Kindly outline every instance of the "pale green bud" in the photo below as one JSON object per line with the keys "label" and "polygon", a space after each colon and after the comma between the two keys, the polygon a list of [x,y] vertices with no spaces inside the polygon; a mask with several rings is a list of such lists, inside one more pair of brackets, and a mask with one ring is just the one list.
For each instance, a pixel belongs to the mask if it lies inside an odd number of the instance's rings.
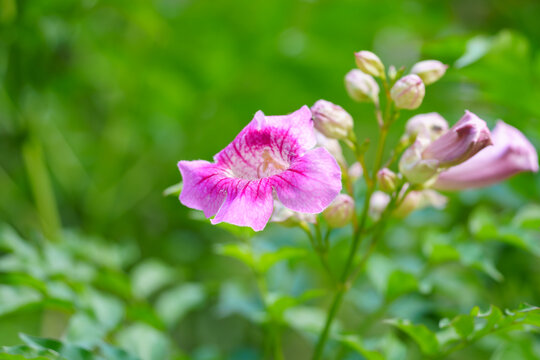
{"label": "pale green bud", "polygon": [[359,69],[365,73],[376,77],[385,78],[385,68],[382,62],[379,57],[372,52],[368,51],[360,51],[355,54],[356,63]]}
{"label": "pale green bud", "polygon": [[377,83],[373,77],[357,69],[352,69],[345,77],[345,86],[348,93],[351,98],[356,101],[361,102],[371,102],[378,103],[379,87]]}
{"label": "pale green bud", "polygon": [[425,88],[424,84],[419,76],[414,74],[410,74],[403,77],[395,83],[391,90],[391,96],[397,108],[407,109],[412,110],[418,108],[422,103],[425,93]]}

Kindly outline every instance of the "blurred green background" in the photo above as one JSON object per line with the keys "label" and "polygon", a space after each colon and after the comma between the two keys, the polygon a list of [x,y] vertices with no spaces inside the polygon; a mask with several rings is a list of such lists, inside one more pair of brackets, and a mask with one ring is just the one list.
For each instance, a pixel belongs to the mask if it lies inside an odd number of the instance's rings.
{"label": "blurred green background", "polygon": [[[326,0],[226,1],[218,0],[0,0],[0,221],[41,251],[45,246],[41,236],[77,238],[66,254],[94,266],[103,260],[105,269],[135,288],[122,294],[132,306],[128,293],[140,286],[139,297],[153,305],[164,290],[180,284],[195,285],[186,295],[196,306],[188,307],[171,325],[150,314],[152,305],[145,310],[123,310],[128,323],[141,320],[163,337],[171,354],[187,353],[195,359],[258,359],[262,334],[240,314],[251,306],[241,303],[257,293],[238,294],[232,280],[250,283],[250,273],[243,265],[215,253],[214,244],[235,241],[230,233],[196,217],[175,198],[162,196],[163,190],[181,180],[175,163],[183,159],[209,159],[235,137],[259,108],[269,115],[285,114],[323,98],[344,106],[355,118],[355,131],[360,138],[375,138],[376,130],[372,107],[349,100],[343,86],[343,77],[354,65],[353,51],[367,49],[376,52],[386,64],[410,66],[420,59],[438,59],[451,66],[444,79],[428,87],[425,100],[417,112],[439,112],[453,124],[468,108],[492,125],[499,118],[521,129],[538,148],[540,141],[540,4],[537,0],[380,1]],[[447,232],[466,227],[472,210],[482,218],[510,219],[528,203],[540,203],[540,177],[527,174],[490,189],[453,195],[446,213],[426,212],[394,227],[393,246],[381,250],[388,254],[401,249],[411,257],[420,256],[424,234],[436,232],[429,224],[438,224]],[[428,304],[433,319],[488,303],[514,308],[523,300],[540,305],[539,259],[523,244],[517,247],[498,243],[479,252],[491,254],[490,262],[504,275],[505,281],[486,280],[473,271],[460,275],[475,291],[457,283],[457,288],[471,298],[449,300],[435,312],[435,300]],[[20,344],[18,332],[57,338],[69,320],[42,302],[27,314],[14,308],[0,319],[0,345]],[[305,244],[302,234],[270,225],[258,243],[269,250],[276,244]],[[128,342],[153,330],[136,328],[107,339],[148,359],[166,357]],[[308,341],[290,329],[284,333],[285,348],[299,360],[309,357]],[[288,271],[295,275],[283,286],[293,293],[319,282],[295,264]],[[404,112],[391,134],[391,141],[398,139],[411,112]],[[6,255],[16,251],[4,244],[3,275],[11,274]],[[94,279],[89,282],[96,288],[117,293],[115,285],[104,285]],[[406,306],[417,319],[425,300]],[[8,309],[8,296],[0,292],[0,310]],[[53,254],[46,266],[62,263]],[[102,258],[117,256],[122,260],[111,263]],[[360,308],[368,313],[367,299]],[[485,207],[474,211],[476,201]],[[309,266],[317,269],[315,259]]]}

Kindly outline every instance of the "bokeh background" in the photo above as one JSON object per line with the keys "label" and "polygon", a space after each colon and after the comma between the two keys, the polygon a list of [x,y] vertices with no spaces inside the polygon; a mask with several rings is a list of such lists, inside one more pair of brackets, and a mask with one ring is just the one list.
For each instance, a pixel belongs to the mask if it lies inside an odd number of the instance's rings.
{"label": "bokeh background", "polygon": [[[216,245],[238,241],[228,228],[214,227],[162,191],[181,180],[176,164],[179,159],[209,159],[233,139],[259,109],[269,115],[285,114],[323,98],[344,106],[354,117],[358,138],[375,138],[376,130],[372,107],[349,100],[343,86],[343,77],[354,65],[353,52],[366,48],[377,53],[386,64],[410,66],[421,59],[438,59],[451,66],[444,78],[429,87],[419,112],[438,111],[452,124],[469,108],[492,125],[500,118],[522,130],[538,148],[540,141],[540,2],[533,0],[379,1],[327,0],[226,1],[218,0],[0,0],[0,220],[3,224],[0,259],[0,346],[22,344],[18,333],[54,338],[64,337],[80,343],[103,339],[147,360],[187,356],[194,359],[261,359],[264,336],[249,314],[260,306],[249,269],[239,262],[216,253]],[[444,289],[439,293],[408,295],[397,309],[387,305],[379,316],[399,315],[436,324],[439,318],[469,311],[473,305],[515,308],[520,301],[540,305],[538,233],[521,238],[492,235],[494,225],[515,223],[520,209],[534,213],[540,201],[540,178],[527,173],[490,189],[452,194],[445,214],[428,210],[395,225],[374,269],[398,253],[406,255],[404,268],[411,269],[424,259],[427,237],[469,240],[474,246],[462,252],[474,260],[442,270],[434,284]],[[269,276],[270,288],[294,293],[325,282],[317,278],[317,261],[279,266]],[[377,269],[351,295],[343,314],[356,326],[379,305]],[[302,233],[272,225],[254,240],[261,249],[274,249],[277,243],[308,247]],[[283,340],[287,359],[308,359],[312,340],[293,326],[284,326]],[[519,356],[538,356],[539,336],[524,337]],[[499,348],[489,342],[456,358],[486,356]],[[398,332],[391,337],[411,359],[419,353]],[[395,142],[412,112],[404,112],[389,137]],[[296,322],[311,322],[318,314],[295,314]],[[387,325],[373,329],[373,337],[390,332]],[[481,241],[470,240],[485,230]],[[326,307],[327,298],[314,303]]]}

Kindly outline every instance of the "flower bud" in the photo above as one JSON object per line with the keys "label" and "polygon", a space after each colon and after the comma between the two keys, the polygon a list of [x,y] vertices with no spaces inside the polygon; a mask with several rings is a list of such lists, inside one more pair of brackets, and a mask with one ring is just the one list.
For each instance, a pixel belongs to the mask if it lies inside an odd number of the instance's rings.
{"label": "flower bud", "polygon": [[396,107],[404,109],[408,109],[412,110],[418,108],[422,103],[425,93],[425,87],[420,77],[414,74],[410,74],[403,77],[395,83],[391,90],[391,97],[395,103]]}
{"label": "flower bud", "polygon": [[437,160],[427,159],[429,160],[423,159],[422,155],[423,151],[429,144],[430,140],[426,137],[420,135],[416,140],[408,149],[406,149],[401,158],[399,164],[400,173],[402,173],[408,181],[414,184],[423,184],[427,183],[437,175],[439,162]]}
{"label": "flower bud", "polygon": [[302,213],[291,210],[287,208],[278,200],[274,200],[274,210],[269,221],[278,223],[283,226],[288,227],[293,227],[298,225],[303,222],[310,223],[316,223],[316,215],[312,214]]}
{"label": "flower bud", "polygon": [[519,130],[499,120],[492,133],[493,146],[489,146],[468,160],[441,173],[434,185],[435,188],[443,190],[457,190],[484,187],[489,186],[504,180],[516,174],[523,172],[536,172],[539,170],[538,161],[538,156],[535,148]]}
{"label": "flower bud", "polygon": [[386,74],[384,73],[385,69],[383,64],[377,55],[372,52],[368,51],[361,51],[356,53],[355,52],[356,63],[358,68],[365,73],[371,75],[375,77],[379,77],[384,78]]}
{"label": "flower bud", "polygon": [[411,73],[417,75],[421,78],[425,85],[428,85],[435,82],[441,78],[445,73],[448,66],[439,61],[435,60],[425,60],[417,63],[411,68]]}
{"label": "flower bud", "polygon": [[425,136],[432,140],[432,141],[436,139],[448,130],[448,125],[445,119],[437,113],[433,112],[432,113],[422,114],[417,115],[409,119],[406,124],[406,134],[411,138],[415,138],[420,135]]}
{"label": "flower bud", "polygon": [[[410,191],[406,196],[398,207],[394,210],[393,215],[399,218],[404,218],[412,212],[426,207],[431,206],[437,209],[441,209],[444,208],[447,202],[447,198],[435,191],[430,189],[426,189],[424,190]],[[402,191],[404,193],[407,189],[405,186]]]}
{"label": "flower bud", "polygon": [[315,128],[324,135],[329,138],[340,139],[346,139],[353,128],[353,117],[341,107],[325,100],[318,100],[311,108]]}
{"label": "flower bud", "polygon": [[351,220],[354,214],[354,208],[355,206],[354,201],[349,195],[343,194],[339,194],[329,206],[324,210],[323,215],[329,226],[336,228],[342,227],[348,224]]}
{"label": "flower bud", "polygon": [[336,160],[341,167],[345,167],[347,164],[340,144],[338,140],[329,138],[324,135],[315,129],[316,143],[317,146],[325,148]]}
{"label": "flower bud", "polygon": [[369,215],[375,220],[379,219],[382,214],[390,202],[391,199],[389,195],[381,191],[376,191],[371,195],[370,202],[369,210]]}
{"label": "flower bud", "polygon": [[348,173],[349,179],[353,182],[354,182],[363,176],[363,169],[362,165],[358,162],[354,162],[348,169]]}
{"label": "flower bud", "polygon": [[379,86],[373,77],[364,73],[360,70],[354,69],[349,71],[345,77],[345,83],[346,89],[350,97],[354,100],[360,102],[371,102],[378,103]]}
{"label": "flower bud", "polygon": [[394,172],[387,168],[382,168],[384,169],[379,170],[377,174],[378,183],[381,190],[387,193],[391,193],[396,190],[398,181],[398,176]]}
{"label": "flower bud", "polygon": [[466,111],[465,115],[448,131],[430,144],[423,152],[422,157],[425,159],[434,159],[438,161],[440,167],[447,167],[459,164],[467,160],[486,147],[493,144],[489,129],[484,121],[471,112]]}
{"label": "flower bud", "polygon": [[486,147],[492,144],[491,136],[486,123],[475,115],[467,111],[460,121],[434,141],[424,135],[418,136],[414,144],[405,151],[400,160],[399,167],[402,174],[412,183],[427,183],[435,179],[436,175],[446,168],[459,164],[467,160]]}

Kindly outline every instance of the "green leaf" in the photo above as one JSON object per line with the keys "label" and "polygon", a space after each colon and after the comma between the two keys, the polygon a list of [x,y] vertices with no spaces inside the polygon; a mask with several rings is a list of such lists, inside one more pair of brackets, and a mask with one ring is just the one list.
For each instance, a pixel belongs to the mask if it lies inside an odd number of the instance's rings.
{"label": "green leaf", "polygon": [[398,328],[410,336],[419,346],[422,352],[427,355],[435,355],[439,350],[439,344],[436,335],[432,332],[424,325],[417,325],[411,324],[408,320],[396,319],[391,319],[385,321],[385,322]]}
{"label": "green leaf", "polygon": [[218,254],[235,258],[239,260],[251,268],[255,268],[255,258],[250,247],[246,244],[242,243],[230,243],[228,244],[220,244],[216,245],[215,250]]}
{"label": "green leaf", "polygon": [[466,50],[464,54],[455,62],[454,67],[459,69],[469,65],[477,61],[487,54],[491,48],[494,38],[480,35],[469,40],[466,45]]}
{"label": "green leaf", "polygon": [[257,266],[258,270],[262,273],[267,273],[268,269],[278,262],[295,258],[298,258],[307,256],[307,251],[306,249],[287,247],[283,247],[274,252],[266,253],[260,256],[257,262]]}
{"label": "green leaf", "polygon": [[452,326],[461,337],[466,339],[474,330],[474,317],[470,315],[460,315],[458,316],[452,320],[451,324]]}
{"label": "green leaf", "polygon": [[364,345],[358,336],[354,335],[348,335],[337,338],[341,343],[347,346],[361,355],[367,360],[385,360],[382,354],[376,351],[370,350],[365,349]]}
{"label": "green leaf", "polygon": [[172,185],[166,188],[163,192],[163,196],[179,196],[181,192],[183,187],[183,183],[181,182],[178,183],[173,185]]}
{"label": "green leaf", "polygon": [[386,295],[388,301],[391,301],[406,293],[412,292],[418,289],[418,282],[416,278],[413,274],[405,272],[401,270],[394,270],[391,274],[388,280]]}
{"label": "green leaf", "polygon": [[185,314],[199,306],[205,299],[206,295],[202,285],[194,283],[188,283],[176,287],[167,291],[160,295],[155,305],[156,311],[163,321],[168,327],[172,326],[182,319]]}
{"label": "green leaf", "polygon": [[157,330],[145,324],[138,323],[122,329],[117,335],[116,339],[119,345],[123,348],[128,349],[133,355],[137,355],[143,360],[160,360],[169,358],[171,344],[165,335]]}
{"label": "green leaf", "polygon": [[284,312],[288,309],[301,304],[305,302],[315,298],[320,297],[326,294],[326,290],[314,289],[306,292],[299,296],[293,296],[282,294],[273,293],[269,295],[267,300],[269,308],[269,310],[275,318],[281,318]]}
{"label": "green leaf", "polygon": [[540,205],[536,204],[528,204],[521,208],[514,217],[512,221],[513,226],[514,225],[522,228],[526,228],[538,231],[540,230]]}
{"label": "green leaf", "polygon": [[427,251],[430,262],[435,264],[454,261],[458,261],[460,258],[460,254],[456,248],[450,245],[446,244],[438,243],[440,244],[431,244],[430,249]]}
{"label": "green leaf", "polygon": [[142,298],[146,298],[166,285],[170,284],[176,281],[178,277],[176,270],[160,261],[153,259],[149,259],[137,265],[131,274],[132,282],[132,288],[135,295]]}

